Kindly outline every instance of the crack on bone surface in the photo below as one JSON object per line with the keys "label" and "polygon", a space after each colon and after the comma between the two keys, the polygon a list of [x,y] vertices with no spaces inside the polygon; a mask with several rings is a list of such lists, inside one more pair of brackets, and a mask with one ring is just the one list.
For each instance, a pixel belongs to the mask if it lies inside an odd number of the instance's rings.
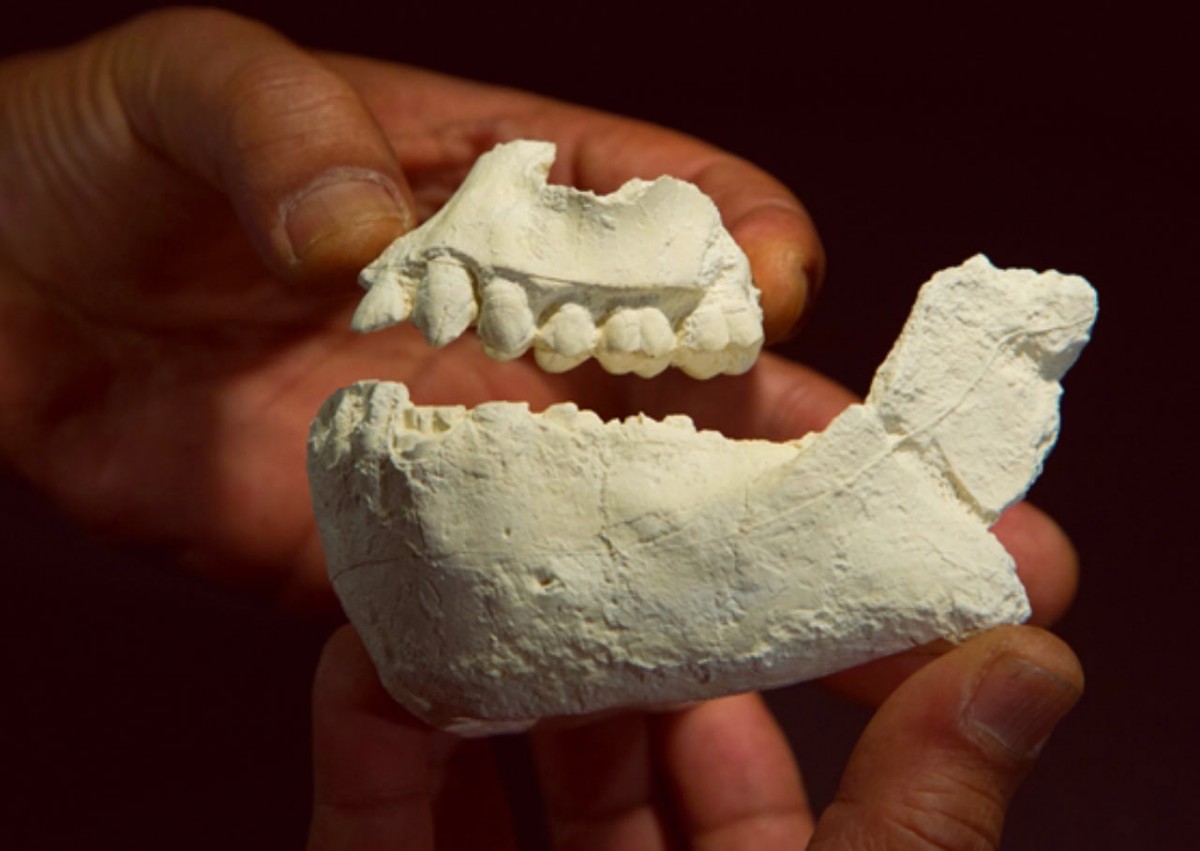
{"label": "crack on bone surface", "polygon": [[[545,182],[556,148],[549,142],[518,141],[500,145],[480,158],[453,198],[422,226],[398,239],[361,273],[360,282],[368,289],[351,323],[357,331],[373,331],[411,318],[431,345],[443,347],[475,324],[487,355],[502,361],[518,357],[532,345],[541,368],[558,373],[572,368],[594,356],[607,371],[650,377],[673,365],[698,378],[746,372],[754,363],[763,343],[762,314],[747,258],[723,226],[716,205],[694,185],[671,177],[631,181],[605,196]],[[549,329],[545,325],[567,305],[582,309],[591,323],[574,319]]]}
{"label": "crack on bone surface", "polygon": [[998,270],[980,256],[932,277],[862,404],[849,407],[822,432],[784,443],[727,439],[677,416],[660,422],[640,415],[608,423],[568,402],[533,414],[527,404],[487,403],[474,409],[415,406],[403,385],[363,381],[327,399],[311,430],[309,467],[316,513],[333,583],[393,697],[430,724],[471,735],[524,729],[538,718],[695,700],[809,679],[941,638],[957,641],[995,625],[1025,621],[1030,610],[1011,558],[987,529],[997,515],[1024,494],[1057,436],[1059,379],[1088,339],[1096,308],[1094,292],[1083,279],[1052,272]]}

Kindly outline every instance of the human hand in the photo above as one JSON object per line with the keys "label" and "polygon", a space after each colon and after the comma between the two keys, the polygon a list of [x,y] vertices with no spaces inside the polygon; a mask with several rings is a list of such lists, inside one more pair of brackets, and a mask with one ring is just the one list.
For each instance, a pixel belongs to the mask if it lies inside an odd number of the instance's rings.
{"label": "human hand", "polygon": [[[560,376],[543,373],[527,360],[493,364],[467,339],[435,352],[408,326],[360,338],[347,330],[358,292],[354,274],[391,240],[449,196],[478,155],[505,138],[552,138],[560,147],[552,179],[605,193],[632,177],[671,173],[694,181],[716,200],[731,231],[750,257],[771,338],[793,326],[821,277],[822,251],[807,215],[788,190],[750,164],[671,131],[532,96],[389,64],[303,52],[261,26],[221,12],[158,12],[60,52],[8,60],[0,73],[0,452],[83,523],[116,537],[161,545],[195,569],[322,612],[335,611],[311,514],[303,466],[308,421],[331,390],[364,377],[404,380],[420,403],[476,403],[491,398],[525,398],[536,408],[569,398],[608,417],[639,410],[658,416],[682,412],[731,436],[790,439],[823,426],[852,399],[843,388],[800,366],[766,355],[749,375],[698,384],[676,373],[649,382],[606,375],[591,364]],[[1049,519],[1021,505],[997,526],[1029,590],[1038,623],[1050,620],[1064,607],[1075,586],[1071,547]],[[886,691],[908,668],[894,660],[848,688]]]}
{"label": "human hand", "polygon": [[[1032,627],[1007,627],[991,631],[936,658],[892,693],[866,728],[851,757],[834,803],[821,815],[811,812],[788,742],[757,695],[739,695],[660,714],[626,714],[595,721],[538,728],[530,736],[553,846],[591,851],[685,847],[703,849],[809,849],[997,848],[1009,800],[1056,723],[1077,702],[1083,677],[1073,653],[1054,636]],[[424,728],[386,695],[356,634],[346,626],[327,643],[314,688],[314,805],[309,850],[515,848],[506,805],[489,740],[462,740]]]}
{"label": "human hand", "polygon": [[529,399],[536,407],[571,398],[611,415],[631,409],[634,382],[615,380],[591,366],[560,377],[539,372],[529,361],[495,365],[469,343],[434,353],[410,327],[361,338],[348,330],[357,270],[451,194],[476,157],[500,140],[520,136],[553,139],[560,147],[553,179],[608,191],[630,178],[670,172],[698,181],[720,204],[731,227],[754,257],[771,333],[778,336],[794,322],[820,273],[820,246],[803,210],[786,189],[749,164],[678,134],[529,95],[366,60],[306,54],[262,26],[220,12],[174,11],[146,16],[64,51],[9,60],[0,70],[0,452],[77,518],[113,536],[161,544],[209,575],[222,575],[292,601],[334,610],[312,521],[303,469],[306,426],[325,396],[337,387],[365,377],[404,379],[420,401],[474,403],[497,397]]}

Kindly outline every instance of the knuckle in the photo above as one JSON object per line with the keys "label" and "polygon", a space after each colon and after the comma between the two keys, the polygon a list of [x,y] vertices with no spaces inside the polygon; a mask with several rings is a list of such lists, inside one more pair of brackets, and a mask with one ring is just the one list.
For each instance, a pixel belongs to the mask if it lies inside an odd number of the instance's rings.
{"label": "knuckle", "polygon": [[271,55],[246,57],[227,77],[219,100],[227,110],[226,124],[234,146],[244,153],[265,152],[269,154],[286,147],[308,143],[345,124],[346,111],[355,108],[356,101],[353,94],[341,80],[300,53],[288,50]]}

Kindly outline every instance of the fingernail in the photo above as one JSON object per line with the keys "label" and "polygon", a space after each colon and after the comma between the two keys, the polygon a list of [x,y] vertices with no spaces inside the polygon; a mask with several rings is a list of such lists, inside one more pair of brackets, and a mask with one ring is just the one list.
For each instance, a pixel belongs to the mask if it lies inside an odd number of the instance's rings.
{"label": "fingernail", "polygon": [[1059,721],[1076,703],[1080,695],[1078,689],[1070,682],[1022,659],[1010,656],[1001,656],[988,668],[966,709],[964,719],[968,726],[988,736],[1021,757],[1031,757],[1037,754]]}
{"label": "fingernail", "polygon": [[303,258],[320,242],[338,233],[386,220],[395,220],[400,231],[411,227],[412,218],[393,182],[381,174],[365,169],[341,169],[323,175],[284,202],[281,216],[294,262]]}

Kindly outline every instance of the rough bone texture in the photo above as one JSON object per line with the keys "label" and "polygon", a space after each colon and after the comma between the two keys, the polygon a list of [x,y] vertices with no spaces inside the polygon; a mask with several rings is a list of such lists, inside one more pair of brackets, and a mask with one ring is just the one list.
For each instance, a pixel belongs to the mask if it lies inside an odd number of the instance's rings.
{"label": "rough bone texture", "polygon": [[937,275],[922,289],[911,317],[863,404],[849,408],[824,431],[789,443],[732,440],[694,428],[686,416],[606,422],[567,403],[534,415],[522,404],[489,403],[475,409],[415,407],[403,385],[367,382],[341,390],[326,402],[312,429],[309,474],[333,583],[394,698],[429,723],[472,735],[524,728],[537,718],[703,698],[813,678],[939,638],[956,640],[995,625],[1023,621],[1030,612],[1012,560],[986,528],[1031,483],[1057,434],[1059,379],[1086,342],[1095,313],[1095,294],[1084,280],[1052,272],[998,271],[979,257]]}
{"label": "rough bone texture", "polygon": [[693,185],[667,176],[651,182],[634,179],[606,197],[545,182],[556,148],[548,142],[517,141],[501,145],[481,157],[452,199],[423,226],[396,241],[359,276],[368,291],[353,319],[355,330],[370,331],[411,318],[432,345],[445,346],[474,324],[487,354],[502,361],[518,357],[532,346],[541,368],[560,373],[594,355],[608,372],[653,376],[672,364],[699,378],[744,372],[752,366],[763,344],[762,316],[747,259],[722,225],[716,205]]}

